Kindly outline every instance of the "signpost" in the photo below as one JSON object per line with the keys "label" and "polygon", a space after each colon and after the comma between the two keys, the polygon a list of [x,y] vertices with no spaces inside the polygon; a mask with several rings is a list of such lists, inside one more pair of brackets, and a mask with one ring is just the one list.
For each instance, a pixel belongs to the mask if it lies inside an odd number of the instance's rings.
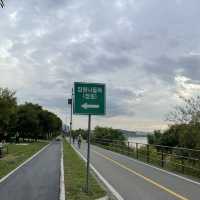
{"label": "signpost", "polygon": [[89,115],[87,114],[96,115],[104,115],[105,113],[105,84],[93,83],[89,83],[75,82],[74,85],[74,95],[75,93],[74,100],[74,110],[73,108],[74,114]]}
{"label": "signpost", "polygon": [[106,109],[106,97],[105,95],[106,91],[105,84],[95,83],[91,83],[75,82],[74,85],[74,90],[73,109],[73,113],[75,114],[84,115],[88,115],[88,129],[87,142],[88,146],[87,153],[87,166],[86,187],[86,192],[90,191],[89,190],[89,179],[90,159],[90,142],[91,122],[91,115],[105,115]]}

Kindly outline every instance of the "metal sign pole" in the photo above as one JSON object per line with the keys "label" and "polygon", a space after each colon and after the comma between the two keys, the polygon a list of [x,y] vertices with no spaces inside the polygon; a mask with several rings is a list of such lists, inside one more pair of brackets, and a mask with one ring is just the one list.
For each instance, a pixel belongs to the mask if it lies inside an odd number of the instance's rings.
{"label": "metal sign pole", "polygon": [[86,181],[86,191],[88,194],[89,188],[89,178],[90,164],[90,136],[91,132],[90,134],[91,130],[91,114],[89,114],[88,117],[88,129],[87,142],[88,146],[87,151],[87,166]]}
{"label": "metal sign pole", "polygon": [[85,191],[89,193],[89,181],[90,161],[90,147],[91,127],[91,116],[94,115],[105,115],[106,109],[106,89],[105,84],[99,83],[97,83],[75,82],[74,84],[73,113],[76,114],[80,115],[80,114],[89,116],[88,117],[88,126],[87,141],[88,145],[87,150],[87,171],[86,176]]}
{"label": "metal sign pole", "polygon": [[[72,113],[71,111],[70,123],[70,144],[71,144],[72,130]],[[72,111],[72,103],[71,105],[71,109]]]}
{"label": "metal sign pole", "polygon": [[72,101],[71,99],[71,103],[70,107],[71,105],[71,110],[70,123],[70,144],[71,144],[72,130]]}
{"label": "metal sign pole", "polygon": [[71,144],[72,130],[72,121],[73,107],[73,87],[72,89],[72,94],[71,99],[68,99],[68,105],[69,103],[71,108],[70,119],[70,144]]}

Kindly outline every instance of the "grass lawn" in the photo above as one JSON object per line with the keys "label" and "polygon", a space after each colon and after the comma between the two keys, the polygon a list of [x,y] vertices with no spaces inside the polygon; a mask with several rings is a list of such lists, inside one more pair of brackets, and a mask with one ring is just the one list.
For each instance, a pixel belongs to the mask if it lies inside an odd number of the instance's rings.
{"label": "grass lawn", "polygon": [[106,195],[106,192],[100,187],[95,178],[91,175],[90,176],[90,190],[88,194],[84,192],[85,181],[86,173],[86,169],[84,161],[80,158],[77,154],[68,143],[64,139],[64,167],[65,181],[66,199],[69,200],[93,200],[97,199]]}
{"label": "grass lawn", "polygon": [[0,179],[18,166],[23,162],[34,154],[38,151],[43,147],[49,143],[45,142],[35,142],[33,143],[28,143],[28,145],[24,145],[8,144],[8,154],[7,154],[2,158],[0,160]]}

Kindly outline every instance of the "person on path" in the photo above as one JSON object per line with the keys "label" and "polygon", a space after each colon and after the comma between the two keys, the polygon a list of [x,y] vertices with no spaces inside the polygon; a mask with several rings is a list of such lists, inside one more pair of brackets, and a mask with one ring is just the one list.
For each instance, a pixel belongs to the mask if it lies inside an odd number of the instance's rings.
{"label": "person on path", "polygon": [[81,134],[79,134],[77,139],[78,143],[78,147],[80,150],[82,139],[82,138]]}
{"label": "person on path", "polygon": [[75,138],[76,140],[74,133],[72,136],[73,145],[75,142]]}

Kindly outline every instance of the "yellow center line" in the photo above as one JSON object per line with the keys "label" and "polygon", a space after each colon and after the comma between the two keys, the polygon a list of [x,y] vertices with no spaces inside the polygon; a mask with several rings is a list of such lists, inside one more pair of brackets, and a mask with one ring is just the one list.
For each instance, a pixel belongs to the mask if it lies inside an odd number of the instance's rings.
{"label": "yellow center line", "polygon": [[104,155],[96,151],[92,150],[93,152],[107,160],[112,161],[110,162],[114,163],[122,168],[139,177],[152,184],[157,187],[174,196],[178,199],[183,200],[189,200],[188,198],[184,197],[183,196],[160,184],[141,174],[135,171],[116,161],[111,158]]}

